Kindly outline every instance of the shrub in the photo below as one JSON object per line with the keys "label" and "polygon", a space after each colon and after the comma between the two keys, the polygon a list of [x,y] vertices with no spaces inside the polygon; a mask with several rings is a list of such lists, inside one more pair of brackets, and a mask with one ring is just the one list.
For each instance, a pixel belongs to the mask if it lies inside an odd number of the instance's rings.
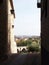
{"label": "shrub", "polygon": [[31,45],[27,47],[28,51],[28,52],[32,52],[36,51],[36,52],[40,51],[39,47],[33,46],[31,46]]}

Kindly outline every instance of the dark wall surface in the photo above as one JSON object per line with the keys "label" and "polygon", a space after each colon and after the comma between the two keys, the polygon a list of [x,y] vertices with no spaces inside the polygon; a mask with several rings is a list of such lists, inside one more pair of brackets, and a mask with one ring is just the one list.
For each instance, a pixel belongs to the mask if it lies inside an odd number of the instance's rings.
{"label": "dark wall surface", "polygon": [[2,0],[0,3],[0,57],[2,57],[7,54],[7,49],[8,51],[7,47],[8,49],[7,38],[7,5],[6,0]]}
{"label": "dark wall surface", "polygon": [[49,60],[48,62],[49,56],[49,0],[42,0],[42,4],[40,5],[42,5],[41,10],[41,48],[42,60],[42,65],[49,65]]}

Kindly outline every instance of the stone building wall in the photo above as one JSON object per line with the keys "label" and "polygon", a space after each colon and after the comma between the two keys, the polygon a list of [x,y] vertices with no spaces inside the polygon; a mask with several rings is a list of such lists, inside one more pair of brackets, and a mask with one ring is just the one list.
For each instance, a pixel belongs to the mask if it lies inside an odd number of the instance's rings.
{"label": "stone building wall", "polygon": [[13,8],[13,4],[12,0],[0,0],[0,61],[1,59],[2,58],[7,57],[11,52],[12,51],[11,46],[14,42],[13,28],[12,27],[14,19],[15,15],[14,17],[14,11],[12,14],[11,9],[15,9]]}
{"label": "stone building wall", "polygon": [[[10,2],[10,0],[8,0],[8,41],[10,49],[11,54],[12,53],[16,53],[17,51],[16,52],[17,48],[16,50],[16,44],[14,40],[14,17],[15,19],[14,14],[14,12]],[[13,12],[13,13],[11,12],[12,10]]]}
{"label": "stone building wall", "polygon": [[42,45],[48,52],[49,50],[49,0],[42,0],[42,4],[41,11],[41,39]]}
{"label": "stone building wall", "polygon": [[7,41],[8,43],[7,32],[7,3],[6,2],[8,1],[4,0],[1,0],[3,1],[0,0],[0,58],[1,57],[7,54],[8,54],[8,46]]}

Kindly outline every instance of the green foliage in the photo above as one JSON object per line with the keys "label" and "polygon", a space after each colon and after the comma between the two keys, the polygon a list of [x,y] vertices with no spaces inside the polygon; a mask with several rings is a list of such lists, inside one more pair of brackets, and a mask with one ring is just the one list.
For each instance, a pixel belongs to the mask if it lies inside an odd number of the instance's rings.
{"label": "green foliage", "polygon": [[27,46],[28,51],[27,52],[24,48],[22,51],[22,53],[25,52],[23,53],[30,52],[35,52],[33,51],[38,52],[42,51],[41,50],[40,45],[41,42],[40,39],[33,39],[32,41],[32,38],[27,39],[29,40],[25,40],[23,39],[19,41],[21,42],[17,42],[17,46]]}
{"label": "green foliage", "polygon": [[31,45],[27,47],[29,53],[30,52],[35,52],[33,51],[39,52],[40,50],[39,46],[33,46]]}
{"label": "green foliage", "polygon": [[30,40],[25,40],[27,41],[22,40],[16,44],[18,45],[16,46],[26,46],[31,44],[33,42]]}
{"label": "green foliage", "polygon": [[24,41],[24,39],[20,40],[20,42],[17,42],[17,46],[32,46],[30,47],[34,49],[35,47],[37,50],[40,44],[39,41],[41,40],[36,39],[32,40],[32,38],[28,38],[30,39]]}
{"label": "green foliage", "polygon": [[21,40],[18,44],[17,42],[17,46],[26,46],[27,45],[26,42],[22,41]]}

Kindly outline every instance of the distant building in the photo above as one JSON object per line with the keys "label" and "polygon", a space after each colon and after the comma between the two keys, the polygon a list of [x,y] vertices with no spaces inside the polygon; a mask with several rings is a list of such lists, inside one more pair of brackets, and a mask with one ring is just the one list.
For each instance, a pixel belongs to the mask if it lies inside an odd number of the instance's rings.
{"label": "distant building", "polygon": [[27,38],[22,39],[25,41],[29,39]]}

